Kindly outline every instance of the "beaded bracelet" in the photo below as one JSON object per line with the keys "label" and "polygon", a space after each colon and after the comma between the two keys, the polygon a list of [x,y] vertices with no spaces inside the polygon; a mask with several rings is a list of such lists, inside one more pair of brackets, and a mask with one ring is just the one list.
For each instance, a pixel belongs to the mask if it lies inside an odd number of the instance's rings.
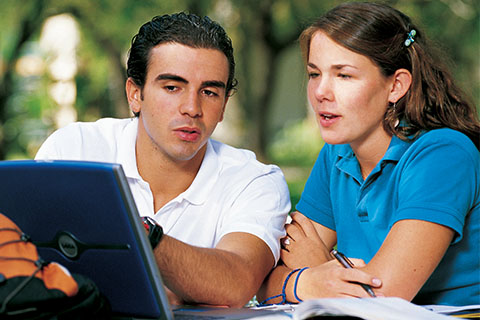
{"label": "beaded bracelet", "polygon": [[294,269],[288,274],[283,284],[281,294],[280,294],[270,297],[259,303],[259,306],[264,306],[271,305],[273,304],[267,304],[266,302],[273,299],[280,297],[282,297],[282,301],[279,303],[277,304],[282,304],[286,303],[286,295],[285,291],[288,281],[293,274],[301,270],[302,269]]}
{"label": "beaded bracelet", "polygon": [[298,280],[302,272],[309,268],[310,267],[305,267],[301,269],[300,269],[297,274],[294,284],[294,295],[295,299],[299,302],[303,302],[303,300],[298,297],[297,294],[297,288]]}

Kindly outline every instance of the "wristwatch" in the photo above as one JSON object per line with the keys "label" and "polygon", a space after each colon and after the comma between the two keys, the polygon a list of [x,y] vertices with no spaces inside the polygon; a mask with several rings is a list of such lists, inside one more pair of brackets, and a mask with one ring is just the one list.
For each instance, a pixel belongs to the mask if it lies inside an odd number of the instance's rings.
{"label": "wristwatch", "polygon": [[148,232],[148,235],[152,249],[153,250],[154,250],[163,237],[163,229],[155,220],[150,217],[145,216],[147,217],[142,217],[142,220],[145,227]]}

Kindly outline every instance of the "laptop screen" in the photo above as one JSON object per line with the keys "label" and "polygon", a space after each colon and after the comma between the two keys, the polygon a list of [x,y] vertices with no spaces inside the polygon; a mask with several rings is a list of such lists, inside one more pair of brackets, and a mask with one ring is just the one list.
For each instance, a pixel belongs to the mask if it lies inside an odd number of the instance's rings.
{"label": "laptop screen", "polygon": [[22,231],[29,235],[38,248],[39,254],[45,261],[55,261],[66,267],[70,272],[82,274],[92,279],[111,303],[113,312],[138,317],[168,319],[173,318],[152,251],[121,165],[117,164],[73,161],[47,161],[19,160],[19,161],[0,161],[0,211],[16,223]]}

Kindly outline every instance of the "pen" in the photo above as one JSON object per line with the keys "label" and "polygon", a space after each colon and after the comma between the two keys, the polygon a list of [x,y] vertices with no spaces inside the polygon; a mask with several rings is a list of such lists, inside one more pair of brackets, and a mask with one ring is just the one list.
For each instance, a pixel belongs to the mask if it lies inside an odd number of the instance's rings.
{"label": "pen", "polygon": [[[352,262],[343,254],[332,248],[331,253],[334,258],[346,268],[353,268],[354,266]],[[359,283],[371,297],[376,297],[375,293],[373,291],[369,285],[361,283]]]}

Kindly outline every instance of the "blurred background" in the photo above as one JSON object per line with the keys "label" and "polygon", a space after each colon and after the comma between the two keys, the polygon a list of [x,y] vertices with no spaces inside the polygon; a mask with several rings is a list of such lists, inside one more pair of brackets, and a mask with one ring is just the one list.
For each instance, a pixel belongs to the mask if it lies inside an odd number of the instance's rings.
{"label": "blurred background", "polygon": [[[293,206],[297,202],[314,161],[323,144],[306,99],[306,77],[297,39],[302,29],[311,23],[315,18],[343,1],[327,0],[161,0],[0,0],[0,160],[31,159],[47,136],[56,129],[74,121],[93,121],[102,117],[131,117],[124,91],[126,61],[131,40],[141,25],[156,15],[184,11],[209,16],[220,23],[232,38],[237,66],[238,92],[230,99],[224,120],[217,128],[213,138],[235,146],[254,150],[261,161],[278,164],[285,173],[290,189]],[[434,43],[445,51],[456,79],[478,107],[480,103],[480,0],[393,0],[385,2],[408,14]]]}

